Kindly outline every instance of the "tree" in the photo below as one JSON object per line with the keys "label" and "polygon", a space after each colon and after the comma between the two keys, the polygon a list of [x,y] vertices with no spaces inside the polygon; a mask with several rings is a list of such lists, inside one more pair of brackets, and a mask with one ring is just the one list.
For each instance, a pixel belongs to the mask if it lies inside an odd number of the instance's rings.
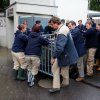
{"label": "tree", "polygon": [[4,11],[6,8],[7,6],[8,8],[9,4],[10,0],[0,0],[0,11]]}
{"label": "tree", "polygon": [[89,10],[100,11],[100,0],[88,0],[89,2],[89,7],[88,5],[89,9]]}

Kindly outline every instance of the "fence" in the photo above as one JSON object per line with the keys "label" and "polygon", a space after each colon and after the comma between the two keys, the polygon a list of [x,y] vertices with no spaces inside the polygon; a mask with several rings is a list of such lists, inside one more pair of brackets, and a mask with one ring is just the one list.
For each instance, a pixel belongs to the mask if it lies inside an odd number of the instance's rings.
{"label": "fence", "polygon": [[43,37],[47,37],[48,38],[50,42],[48,47],[42,47],[42,53],[41,58],[40,71],[41,72],[46,74],[52,76],[51,68],[52,66],[50,62],[52,56],[53,48],[54,50],[55,40],[55,35],[53,34],[48,34],[46,35],[42,35]]}

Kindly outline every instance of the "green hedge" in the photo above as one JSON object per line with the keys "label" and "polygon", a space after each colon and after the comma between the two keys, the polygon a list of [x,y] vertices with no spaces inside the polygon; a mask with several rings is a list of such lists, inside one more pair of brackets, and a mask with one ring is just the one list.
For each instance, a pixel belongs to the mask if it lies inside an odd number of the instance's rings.
{"label": "green hedge", "polygon": [[89,9],[91,10],[100,11],[100,0],[90,0],[90,5]]}

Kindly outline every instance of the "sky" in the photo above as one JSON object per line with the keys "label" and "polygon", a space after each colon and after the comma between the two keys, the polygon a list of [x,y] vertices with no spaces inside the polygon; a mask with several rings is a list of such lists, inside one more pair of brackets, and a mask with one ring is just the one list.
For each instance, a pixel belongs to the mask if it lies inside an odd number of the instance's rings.
{"label": "sky", "polygon": [[62,19],[63,18],[67,20],[73,20],[77,22],[78,19],[82,19],[84,24],[86,22],[88,10],[87,11],[88,4],[88,0],[56,0],[56,5],[58,6],[57,15]]}

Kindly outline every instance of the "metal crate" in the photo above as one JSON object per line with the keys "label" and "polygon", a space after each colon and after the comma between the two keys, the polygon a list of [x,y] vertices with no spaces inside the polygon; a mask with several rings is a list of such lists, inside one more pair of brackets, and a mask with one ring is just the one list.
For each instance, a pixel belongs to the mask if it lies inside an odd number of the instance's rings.
{"label": "metal crate", "polygon": [[51,68],[52,66],[50,62],[51,60],[52,54],[53,48],[54,50],[55,40],[55,35],[53,34],[45,34],[47,35],[42,35],[43,37],[47,37],[48,38],[50,42],[48,46],[49,47],[42,47],[41,61],[40,68],[40,72],[44,73],[48,75],[52,76]]}

